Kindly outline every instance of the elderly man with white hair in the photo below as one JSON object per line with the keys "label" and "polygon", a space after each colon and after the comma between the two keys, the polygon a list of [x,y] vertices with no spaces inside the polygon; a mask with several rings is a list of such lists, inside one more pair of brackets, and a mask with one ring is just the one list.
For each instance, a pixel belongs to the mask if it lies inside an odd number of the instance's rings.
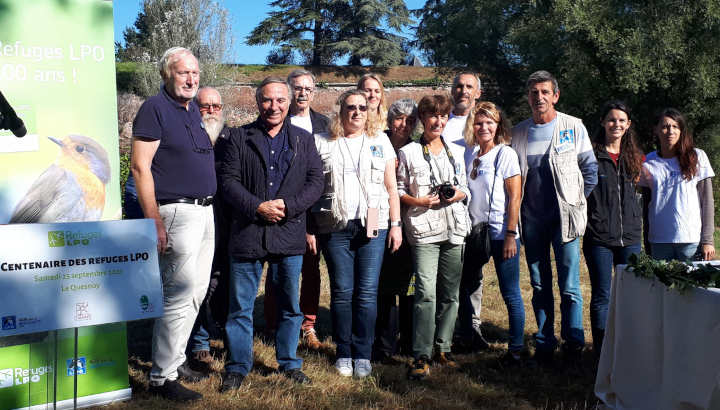
{"label": "elderly man with white hair", "polygon": [[205,296],[209,281],[214,245],[214,219],[212,203],[217,187],[212,143],[203,125],[199,108],[193,100],[198,90],[200,75],[198,61],[189,49],[174,47],[165,52],[159,63],[163,86],[161,92],[145,101],[139,110],[133,124],[131,167],[136,183],[139,202],[145,218],[153,219],[156,223],[163,289],[163,316],[155,320],[149,392],[162,397],[175,400],[196,400],[202,398],[201,394],[184,387],[176,379],[195,382],[208,376],[192,370],[185,364],[185,349],[201,303]]}

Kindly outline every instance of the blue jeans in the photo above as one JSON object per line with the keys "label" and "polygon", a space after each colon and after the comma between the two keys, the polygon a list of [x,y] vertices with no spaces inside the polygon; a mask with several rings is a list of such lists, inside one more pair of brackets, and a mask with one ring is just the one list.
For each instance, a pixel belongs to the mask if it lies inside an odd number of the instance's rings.
{"label": "blue jeans", "polygon": [[368,238],[365,229],[358,220],[350,220],[345,229],[338,232],[318,235],[329,273],[331,296],[331,317],[333,325],[333,339],[336,344],[336,354],[337,358],[371,359],[371,355],[377,311],[377,291],[387,234],[387,230],[380,230],[377,238]]}
{"label": "blue jeans", "polygon": [[699,243],[652,243],[651,246],[652,257],[656,260],[666,260],[664,261],[678,260],[684,262],[687,260],[695,261],[700,260],[698,256],[699,250]]}
{"label": "blue jeans", "polygon": [[638,243],[623,247],[619,246],[606,246],[594,243],[592,240],[586,239],[583,244],[583,251],[587,264],[591,285],[590,315],[593,340],[596,352],[601,348],[605,331],[611,284],[614,267],[620,264],[627,264],[629,256],[633,253],[640,254],[642,245]]}
{"label": "blue jeans", "polygon": [[200,315],[207,316],[207,313],[204,302],[200,309],[194,326],[191,335],[191,339],[188,344],[187,348],[190,352],[186,351],[186,355],[189,353],[193,353],[201,351],[210,351],[210,345],[209,340],[210,336],[206,326],[208,326],[206,318]]}
{"label": "blue jeans", "polygon": [[268,262],[267,279],[273,283],[278,307],[278,321],[276,337],[276,357],[280,371],[288,371],[302,366],[302,360],[296,356],[299,335],[303,316],[299,307],[299,280],[302,263],[302,255],[290,256],[269,254],[261,259],[231,258],[232,274],[230,285],[230,312],[226,326],[229,359],[225,367],[227,372],[236,372],[246,376],[250,371],[253,364],[253,308],[262,274],[264,262]]}
{"label": "blue jeans", "polygon": [[[503,253],[504,240],[491,240],[491,251],[500,290],[509,315],[509,340],[508,349],[517,351],[523,348],[525,318],[524,304],[520,290],[520,278],[519,261],[520,241],[516,240],[517,252],[514,257],[505,260]],[[469,272],[464,269],[471,264],[465,264],[463,268],[463,280],[461,284],[460,301],[458,316],[460,323],[460,334],[462,338],[466,335],[472,335],[475,310],[471,302],[470,297],[474,288],[478,288],[478,277],[482,287],[482,266],[475,272]]]}
{"label": "blue jeans", "polygon": [[554,249],[561,302],[560,306],[561,316],[561,336],[567,348],[572,350],[585,346],[582,316],[583,310],[583,301],[579,284],[579,238],[562,244],[561,227],[559,223],[538,223],[525,220],[522,225],[526,256],[533,292],[532,303],[539,331],[534,336],[537,350],[552,351],[557,347],[558,342],[554,332],[554,312],[553,275],[550,257],[550,245]]}

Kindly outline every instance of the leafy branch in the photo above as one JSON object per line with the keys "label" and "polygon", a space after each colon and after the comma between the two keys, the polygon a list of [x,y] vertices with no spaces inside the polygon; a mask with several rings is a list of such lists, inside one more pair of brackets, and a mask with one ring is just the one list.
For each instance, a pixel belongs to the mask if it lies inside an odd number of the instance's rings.
{"label": "leafy branch", "polygon": [[712,287],[716,288],[720,287],[720,269],[710,264],[699,265],[695,266],[690,263],[673,260],[668,262],[655,260],[643,252],[639,254],[632,254],[629,258],[628,268],[631,268],[636,277],[656,278],[670,289],[676,289],[682,294],[691,287],[698,287],[705,288]]}

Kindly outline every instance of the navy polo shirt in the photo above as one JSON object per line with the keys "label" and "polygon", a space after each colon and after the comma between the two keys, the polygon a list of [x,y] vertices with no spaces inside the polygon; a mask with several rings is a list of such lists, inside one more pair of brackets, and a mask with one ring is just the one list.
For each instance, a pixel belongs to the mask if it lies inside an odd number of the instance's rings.
{"label": "navy polo shirt", "polygon": [[163,200],[183,198],[202,198],[215,195],[217,186],[212,144],[202,122],[197,105],[191,100],[187,110],[167,93],[164,86],[162,92],[146,100],[140,108],[133,123],[133,136],[161,141],[153,159],[151,170],[154,180],[156,200]]}
{"label": "navy polo shirt", "polygon": [[292,160],[294,152],[288,142],[288,123],[286,121],[280,131],[272,138],[266,131],[264,132],[266,143],[263,148],[263,153],[267,161],[268,177],[268,191],[270,199],[274,199],[278,191]]}

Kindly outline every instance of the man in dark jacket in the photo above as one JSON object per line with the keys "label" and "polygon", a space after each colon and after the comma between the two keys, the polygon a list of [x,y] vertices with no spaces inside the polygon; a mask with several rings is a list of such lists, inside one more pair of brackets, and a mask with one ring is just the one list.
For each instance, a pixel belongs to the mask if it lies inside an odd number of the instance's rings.
{"label": "man in dark jacket", "polygon": [[255,93],[260,116],[255,122],[234,130],[228,142],[221,167],[221,193],[234,208],[229,251],[232,266],[230,286],[230,313],[226,326],[229,358],[222,386],[223,392],[238,388],[253,366],[253,308],[264,264],[268,263],[267,280],[272,282],[277,301],[278,317],[276,344],[276,358],[282,374],[299,383],[308,383],[309,379],[301,372],[302,361],[296,355],[298,337],[303,316],[299,308],[298,293],[302,256],[305,252],[306,211],[319,197],[323,188],[322,165],[311,134],[286,120],[292,92],[285,80],[278,77],[269,77],[262,82]]}
{"label": "man in dark jacket", "polygon": [[[316,243],[314,235],[306,235],[307,247],[303,257],[302,276],[302,282],[299,302],[303,317],[301,328],[303,342],[308,349],[318,350],[322,345],[317,336],[314,326],[319,307],[319,301],[321,284],[320,277],[320,256],[319,247]],[[287,81],[293,92],[289,110],[289,117],[292,124],[308,131],[313,135],[325,131],[329,122],[329,118],[312,110],[310,106],[313,100],[316,90],[316,77],[308,70],[296,69],[288,75]],[[264,314],[266,321],[266,334],[268,338],[273,339],[276,332],[278,313],[276,308],[277,304],[271,282],[266,282],[265,289]],[[312,218],[312,214],[308,212],[308,218]]]}

